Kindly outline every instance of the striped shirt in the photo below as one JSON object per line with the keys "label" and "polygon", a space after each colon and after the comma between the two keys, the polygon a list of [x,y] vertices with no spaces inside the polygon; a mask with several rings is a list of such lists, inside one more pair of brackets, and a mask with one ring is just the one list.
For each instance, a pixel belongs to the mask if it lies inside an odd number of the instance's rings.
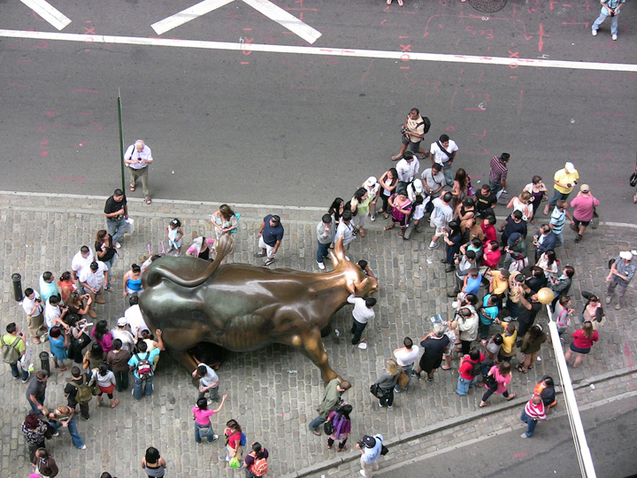
{"label": "striped shirt", "polygon": [[501,183],[503,179],[506,180],[508,171],[506,164],[500,161],[499,157],[495,156],[491,160],[489,177],[492,181],[497,183]]}
{"label": "striped shirt", "polygon": [[545,408],[543,402],[541,401],[537,405],[532,402],[532,400],[529,400],[526,405],[524,410],[527,416],[532,419],[541,420],[546,420]]}
{"label": "striped shirt", "polygon": [[555,207],[552,214],[550,223],[552,227],[553,234],[561,234],[563,230],[566,220],[566,210],[560,211],[559,207]]}

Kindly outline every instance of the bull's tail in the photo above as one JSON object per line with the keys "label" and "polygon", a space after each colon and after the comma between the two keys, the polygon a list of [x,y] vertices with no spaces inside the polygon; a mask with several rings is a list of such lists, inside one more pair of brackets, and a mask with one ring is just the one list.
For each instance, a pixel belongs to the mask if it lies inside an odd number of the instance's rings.
{"label": "bull's tail", "polygon": [[180,286],[190,288],[196,287],[202,284],[212,276],[227,255],[232,251],[234,246],[232,239],[229,235],[224,235],[215,243],[216,255],[214,261],[202,272],[193,277],[186,277],[177,274],[169,267],[161,263],[158,263],[148,268],[144,275],[144,288],[152,287],[160,283],[163,279],[167,279]]}

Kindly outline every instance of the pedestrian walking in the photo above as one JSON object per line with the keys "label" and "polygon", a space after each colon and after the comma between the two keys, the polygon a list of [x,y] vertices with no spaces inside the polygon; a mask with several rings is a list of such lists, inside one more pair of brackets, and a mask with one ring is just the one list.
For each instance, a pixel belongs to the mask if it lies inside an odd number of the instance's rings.
{"label": "pedestrian walking", "polygon": [[54,412],[49,413],[48,419],[50,424],[56,433],[61,428],[67,428],[71,437],[73,445],[80,450],[84,450],[87,448],[82,439],[78,431],[75,416],[75,411],[73,407],[69,406],[58,406]]}
{"label": "pedestrian walking", "polygon": [[29,413],[25,418],[21,426],[21,429],[24,435],[29,451],[29,459],[33,461],[36,451],[41,448],[45,448],[45,441],[48,428],[48,423],[38,418],[37,414]]}
{"label": "pedestrian walking", "polygon": [[589,184],[581,184],[579,194],[571,201],[570,206],[573,210],[572,216],[573,218],[573,223],[571,227],[577,234],[575,239],[575,243],[579,243],[582,239],[583,234],[593,218],[595,213],[595,208],[600,204],[599,200],[591,194]]}
{"label": "pedestrian walking", "polygon": [[267,473],[268,469],[267,459],[269,458],[268,450],[262,446],[259,442],[253,442],[251,446],[251,452],[246,455],[244,463],[246,478],[255,478],[263,476]]}
{"label": "pedestrian walking", "polygon": [[21,363],[21,359],[25,354],[27,349],[26,342],[26,337],[24,333],[19,330],[15,322],[11,322],[6,327],[6,334],[0,337],[0,347],[2,350],[3,361],[9,365],[14,379],[22,378],[22,383],[26,383],[29,379],[30,375],[29,368]]}
{"label": "pedestrian walking", "polygon": [[412,108],[406,118],[402,126],[401,131],[402,137],[400,150],[398,154],[391,157],[392,161],[396,161],[402,159],[407,151],[414,153],[426,154],[426,151],[422,150],[420,144],[429,128],[430,124],[426,118],[423,118],[417,108]]}
{"label": "pedestrian walking", "polygon": [[567,161],[564,168],[557,171],[554,175],[554,193],[552,198],[544,209],[544,214],[548,215],[551,208],[555,206],[558,200],[566,200],[574,188],[578,181],[579,177],[578,171],[574,167],[573,163]]}
{"label": "pedestrian walking", "polygon": [[541,324],[535,324],[525,333],[520,350],[524,355],[525,358],[523,364],[517,364],[517,370],[525,375],[529,370],[533,368],[533,365],[536,361],[542,344],[547,340],[547,336],[543,331]]}
{"label": "pedestrian walking", "polygon": [[260,252],[255,253],[255,257],[266,257],[266,258],[262,265],[264,266],[268,266],[274,263],[276,255],[280,247],[284,234],[284,228],[281,223],[279,215],[268,214],[264,219],[258,234],[258,247],[260,248]]}
{"label": "pedestrian walking", "polygon": [[141,180],[144,195],[146,203],[150,205],[152,201],[151,195],[148,186],[148,175],[149,165],[153,163],[153,159],[151,149],[147,146],[143,140],[139,139],[132,145],[128,147],[124,155],[124,161],[130,170],[130,191],[133,192],[136,190],[136,184],[138,180]]}
{"label": "pedestrian walking", "polygon": [[44,448],[39,448],[36,452],[32,463],[35,471],[41,476],[47,478],[53,478],[58,476],[59,470],[55,460],[51,454]]}
{"label": "pedestrian walking", "polygon": [[163,478],[165,475],[165,470],[167,466],[166,460],[161,456],[159,450],[151,446],[146,451],[141,463],[141,467],[146,473],[149,478]]}
{"label": "pedestrian walking", "polygon": [[352,405],[346,404],[331,412],[326,423],[330,423],[332,433],[328,436],[327,443],[328,449],[331,449],[335,442],[338,441],[337,451],[340,452],[346,451],[349,447],[346,443],[349,435],[351,432],[351,420],[350,415],[353,409]]}
{"label": "pedestrian walking", "polygon": [[36,373],[36,380],[32,380],[29,384],[26,390],[26,398],[31,408],[29,412],[38,415],[44,412],[44,403],[48,376],[47,371],[41,370]]}
{"label": "pedestrian walking", "polygon": [[554,382],[551,376],[545,375],[541,379],[534,388],[534,393],[540,395],[546,411],[547,411],[557,405],[556,395],[554,386]]}
{"label": "pedestrian walking", "polygon": [[224,431],[224,435],[226,443],[225,449],[226,451],[226,456],[218,458],[222,461],[231,462],[234,460],[240,465],[237,468],[241,466],[242,452],[246,442],[245,440],[245,436],[239,423],[235,419],[231,419],[226,423],[226,427]]}
{"label": "pedestrian walking", "polygon": [[636,268],[632,260],[634,255],[629,251],[621,251],[617,257],[615,258],[608,275],[606,278],[607,286],[607,291],[606,304],[610,304],[615,294],[617,295],[617,303],[614,309],[619,310],[625,305],[625,298],[627,287],[634,277]]}
{"label": "pedestrian walking", "polygon": [[377,462],[381,455],[383,444],[383,436],[379,434],[372,436],[368,435],[364,435],[361,441],[357,443],[356,447],[361,453],[360,463],[361,467],[360,474],[365,478],[371,478],[374,470],[375,471],[379,470],[379,466]]}
{"label": "pedestrian walking", "polygon": [[386,368],[379,378],[373,383],[377,385],[382,395],[379,399],[379,405],[382,409],[386,404],[390,410],[393,406],[394,396],[394,389],[401,374],[402,370],[394,359],[388,359],[386,362]]}
{"label": "pedestrian walking", "polygon": [[405,373],[408,378],[407,384],[401,387],[397,383],[394,390],[397,393],[405,392],[408,389],[412,379],[413,370],[413,366],[419,354],[420,350],[419,345],[414,345],[412,339],[409,337],[405,337],[403,341],[403,347],[395,349],[393,353],[397,363]]}
{"label": "pedestrian walking", "polygon": [[599,339],[598,331],[594,330],[593,326],[591,322],[584,322],[581,328],[572,334],[573,341],[565,355],[565,359],[568,363],[574,353],[576,357],[572,368],[576,368],[580,366],[583,360],[585,355],[589,354],[593,344]]}
{"label": "pedestrian walking", "polygon": [[546,421],[546,416],[544,404],[540,395],[534,394],[532,398],[526,403],[521,415],[521,421],[527,424],[527,430],[520,436],[523,438],[530,438],[533,434],[538,421]]}
{"label": "pedestrian walking", "polygon": [[611,37],[614,42],[618,39],[618,18],[621,6],[625,3],[625,0],[601,0],[601,10],[600,14],[593,24],[592,27],[592,35],[596,36],[600,25],[610,16],[611,18]]}
{"label": "pedestrian walking", "polygon": [[74,365],[71,370],[72,379],[67,383],[64,389],[64,394],[67,399],[68,406],[75,410],[75,409],[79,403],[82,418],[88,421],[90,418],[89,404],[92,398],[92,393],[88,385],[92,382],[92,376],[87,373],[82,375],[80,368]]}
{"label": "pedestrian walking", "polygon": [[477,385],[480,375],[481,365],[485,360],[485,356],[476,348],[472,348],[469,354],[463,356],[459,370],[459,375],[456,393],[461,396],[465,396],[468,395],[469,389]]}
{"label": "pedestrian walking", "polygon": [[492,366],[485,378],[485,382],[486,390],[478,407],[483,408],[489,405],[488,398],[494,393],[503,395],[507,401],[513,400],[517,394],[509,392],[508,387],[512,377],[511,374],[511,363],[507,361],[503,361],[496,365]]}
{"label": "pedestrian walking", "polygon": [[510,153],[503,153],[499,156],[494,156],[490,161],[489,184],[491,193],[497,196],[500,191],[506,191],[506,183],[508,172],[508,164],[510,160]]}
{"label": "pedestrian walking", "polygon": [[565,200],[558,200],[552,213],[549,225],[557,240],[555,248],[563,245],[563,231],[567,216],[573,226],[575,224],[573,218],[568,210],[566,209],[568,205]]}
{"label": "pedestrian walking", "polygon": [[337,409],[341,406],[343,393],[344,393],[351,388],[350,382],[335,378],[328,383],[326,387],[320,404],[316,409],[319,415],[310,422],[309,427],[310,431],[317,436],[321,436],[320,426],[326,421],[332,411]]}
{"label": "pedestrian walking", "polygon": [[206,437],[208,444],[218,439],[218,435],[214,433],[211,418],[215,413],[219,413],[222,409],[227,398],[227,393],[222,398],[220,405],[216,409],[212,410],[208,408],[208,400],[204,397],[197,398],[196,406],[192,407],[193,418],[195,426],[195,430],[194,434],[196,443],[202,443],[202,437]]}
{"label": "pedestrian walking", "polygon": [[449,338],[445,333],[445,325],[438,323],[433,326],[433,331],[429,333],[421,339],[420,344],[424,352],[415,371],[415,375],[419,378],[423,370],[427,373],[427,382],[433,381],[434,373],[441,366],[443,355],[446,349],[451,346]]}
{"label": "pedestrian walking", "polygon": [[586,292],[582,292],[582,296],[587,299],[587,301],[583,309],[580,319],[581,323],[588,322],[592,322],[594,330],[597,330],[606,317],[599,297],[593,294]]}

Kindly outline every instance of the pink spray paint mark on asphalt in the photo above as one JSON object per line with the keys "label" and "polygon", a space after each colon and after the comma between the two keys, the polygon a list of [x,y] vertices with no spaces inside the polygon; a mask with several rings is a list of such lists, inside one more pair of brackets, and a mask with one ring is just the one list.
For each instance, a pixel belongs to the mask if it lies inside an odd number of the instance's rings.
{"label": "pink spray paint mark on asphalt", "polygon": [[518,453],[513,456],[514,458],[518,458],[523,457],[528,455],[528,452],[521,452],[523,453]]}

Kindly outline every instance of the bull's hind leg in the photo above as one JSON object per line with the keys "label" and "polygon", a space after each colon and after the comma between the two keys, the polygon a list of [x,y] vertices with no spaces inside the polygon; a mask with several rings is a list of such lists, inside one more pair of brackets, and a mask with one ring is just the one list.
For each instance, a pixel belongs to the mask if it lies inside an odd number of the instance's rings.
{"label": "bull's hind leg", "polygon": [[315,327],[303,333],[284,339],[284,343],[295,347],[312,360],[315,365],[321,370],[323,381],[328,382],[338,376],[329,365],[327,353],[326,353],[322,342],[320,330]]}

